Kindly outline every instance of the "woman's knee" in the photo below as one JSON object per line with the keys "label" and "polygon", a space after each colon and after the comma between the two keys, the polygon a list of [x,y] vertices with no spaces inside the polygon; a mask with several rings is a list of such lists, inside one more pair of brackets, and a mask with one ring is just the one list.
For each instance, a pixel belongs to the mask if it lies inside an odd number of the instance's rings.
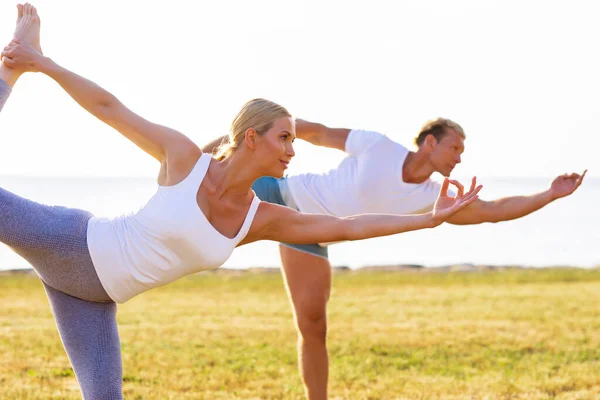
{"label": "woman's knee", "polygon": [[120,381],[114,380],[111,382],[107,382],[103,380],[98,380],[91,382],[87,382],[82,385],[82,394],[85,399],[100,400],[123,400],[122,383],[122,377]]}

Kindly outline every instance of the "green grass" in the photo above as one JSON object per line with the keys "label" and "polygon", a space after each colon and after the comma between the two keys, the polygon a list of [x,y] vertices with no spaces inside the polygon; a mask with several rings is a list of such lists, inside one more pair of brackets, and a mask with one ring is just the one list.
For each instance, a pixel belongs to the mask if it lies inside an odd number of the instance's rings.
{"label": "green grass", "polygon": [[[336,273],[329,309],[330,397],[345,399],[600,399],[600,270],[549,269],[475,273]],[[123,354],[125,399],[303,399],[303,391],[297,371],[295,331],[280,275],[276,274],[247,274],[240,276],[201,274],[147,293],[119,307],[118,315]],[[60,342],[41,284],[31,276],[0,277],[0,399],[80,399],[77,383]]]}

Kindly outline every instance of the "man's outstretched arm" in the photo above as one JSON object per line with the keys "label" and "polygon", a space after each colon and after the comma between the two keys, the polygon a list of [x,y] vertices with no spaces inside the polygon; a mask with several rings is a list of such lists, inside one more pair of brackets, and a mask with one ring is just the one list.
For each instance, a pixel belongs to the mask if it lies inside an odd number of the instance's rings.
{"label": "man's outstretched arm", "polygon": [[[565,174],[558,177],[552,182],[551,186],[548,190],[535,194],[527,196],[516,196],[503,198],[491,201],[478,200],[463,210],[451,217],[447,222],[458,225],[477,224],[487,222],[499,222],[517,219],[532,213],[544,207],[555,200],[570,195],[580,186],[587,171],[582,174]],[[459,193],[464,189],[459,188]]]}
{"label": "man's outstretched arm", "polygon": [[226,143],[228,141],[228,137],[229,136],[225,135],[214,140],[202,147],[202,152],[205,153],[210,154],[214,154],[219,147],[222,143]]}
{"label": "man's outstretched arm", "polygon": [[[351,130],[343,128],[330,128],[324,125],[307,121],[306,120],[296,119],[296,132],[297,138],[304,140],[314,145],[332,148],[344,151],[347,138]],[[203,146],[202,151],[207,153],[211,153],[217,149],[222,142],[228,140],[228,136],[222,136]]]}
{"label": "man's outstretched arm", "polygon": [[343,151],[347,150],[345,148],[346,141],[351,130],[343,128],[330,128],[322,124],[315,123],[300,119],[296,119],[296,133],[297,137],[314,145],[337,149]]}

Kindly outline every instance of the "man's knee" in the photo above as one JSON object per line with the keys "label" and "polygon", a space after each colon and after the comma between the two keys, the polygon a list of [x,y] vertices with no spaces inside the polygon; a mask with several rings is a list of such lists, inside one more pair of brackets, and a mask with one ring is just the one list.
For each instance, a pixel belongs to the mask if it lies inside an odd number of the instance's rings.
{"label": "man's knee", "polygon": [[298,331],[304,341],[314,341],[325,344],[327,332],[327,318],[325,304],[319,304],[321,305],[310,307],[303,307],[297,310],[296,319]]}

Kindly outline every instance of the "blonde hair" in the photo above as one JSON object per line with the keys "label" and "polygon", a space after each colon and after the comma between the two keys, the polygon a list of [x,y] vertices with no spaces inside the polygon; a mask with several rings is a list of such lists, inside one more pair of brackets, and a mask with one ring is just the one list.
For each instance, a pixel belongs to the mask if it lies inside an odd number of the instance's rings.
{"label": "blonde hair", "polygon": [[274,121],[282,117],[291,117],[291,114],[283,107],[266,99],[258,98],[249,101],[245,103],[232,121],[229,134],[221,143],[215,152],[215,158],[220,161],[225,159],[231,155],[241,144],[245,137],[245,132],[250,128],[254,128],[258,135],[262,135],[272,128]]}
{"label": "blonde hair", "polygon": [[417,146],[420,146],[425,140],[428,135],[433,135],[438,142],[448,133],[446,129],[451,129],[458,133],[462,138],[466,138],[463,128],[458,124],[450,119],[440,118],[435,118],[437,119],[427,121],[422,127],[419,133],[414,141]]}

